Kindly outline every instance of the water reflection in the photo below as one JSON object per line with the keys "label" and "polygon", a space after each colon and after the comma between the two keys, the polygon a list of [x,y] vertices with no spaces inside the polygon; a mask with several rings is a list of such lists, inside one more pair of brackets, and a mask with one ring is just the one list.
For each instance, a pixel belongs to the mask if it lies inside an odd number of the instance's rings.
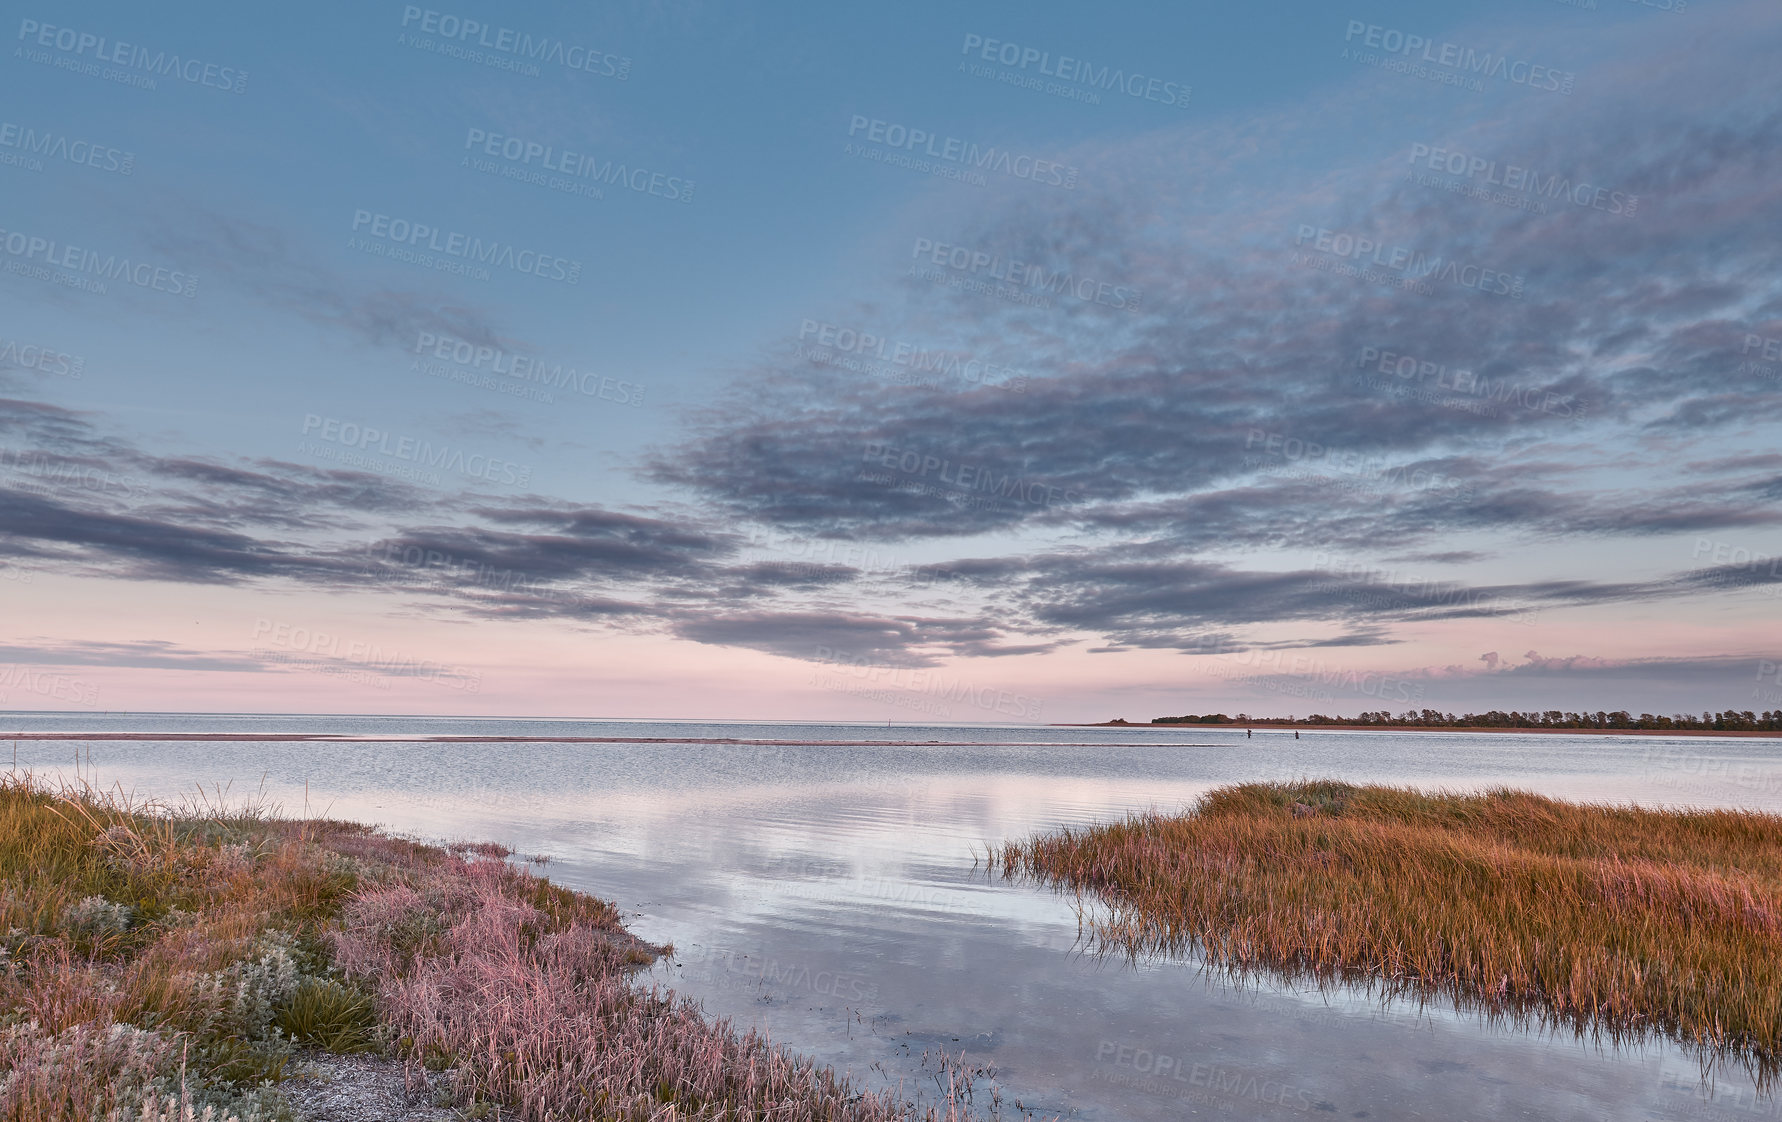
{"label": "water reflection", "polygon": [[[973,857],[1008,839],[1153,809],[1174,810],[1221,782],[1313,776],[1470,788],[1507,783],[1562,797],[1781,807],[1782,742],[1453,734],[1308,734],[1301,742],[1200,731],[1152,744],[1137,730],[944,729],[907,739],[974,740],[969,747],[740,745],[95,741],[88,747],[100,781],[174,798],[200,781],[264,790],[291,811],[319,808],[427,837],[492,838],[525,853],[550,853],[553,879],[616,900],[639,935],[677,948],[655,975],[702,999],[707,1008],[880,1086],[913,1088],[934,1078],[920,1057],[943,1050],[994,1067],[1005,1094],[1030,1109],[1079,1119],[1176,1119],[1194,1113],[1255,1117],[1615,1119],[1764,1117],[1777,1111],[1740,1072],[1721,1073],[1709,1098],[1690,1054],[1666,1042],[1614,1043],[1515,1027],[1462,1011],[1273,979],[1235,988],[1188,955],[1131,963],[1085,954],[1071,900],[1044,887],[991,880]],[[426,721],[408,734],[499,733],[564,723]],[[20,742],[21,765],[69,772],[70,744]],[[797,739],[798,726],[698,726],[698,737]],[[401,736],[403,719],[336,718],[316,729]],[[661,725],[581,724],[592,735],[663,734]],[[298,720],[235,719],[235,728],[288,728]],[[853,740],[886,739],[882,726],[848,732]]]}

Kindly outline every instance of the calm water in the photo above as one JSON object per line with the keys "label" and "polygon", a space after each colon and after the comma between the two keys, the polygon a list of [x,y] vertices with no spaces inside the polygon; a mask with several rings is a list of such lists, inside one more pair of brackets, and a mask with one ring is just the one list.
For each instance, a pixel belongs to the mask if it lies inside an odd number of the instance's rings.
{"label": "calm water", "polygon": [[[1204,976],[1191,959],[1131,966],[1082,954],[1072,901],[1039,887],[988,879],[973,858],[990,842],[1187,802],[1213,784],[1310,776],[1471,788],[1505,783],[1567,798],[1782,809],[1782,740],[1474,734],[1304,733],[1163,730],[353,718],[0,714],[0,730],[166,732],[158,741],[18,741],[17,762],[40,773],[84,777],[165,798],[223,785],[235,797],[261,790],[292,812],[326,812],[424,836],[491,839],[550,857],[553,879],[618,901],[637,934],[678,948],[656,974],[723,1015],[878,1085],[933,1086],[921,1053],[942,1048],[994,1067],[1005,1096],[1041,1113],[1077,1119],[1280,1118],[1629,1120],[1782,1118],[1782,1109],[1733,1074],[1702,1088],[1694,1061],[1663,1042],[1621,1049],[1483,1024],[1474,1016],[1273,985],[1241,991]],[[380,739],[363,742],[181,742],[180,732],[323,732]],[[669,738],[667,743],[423,743],[435,735]],[[722,737],[845,744],[692,744]]]}

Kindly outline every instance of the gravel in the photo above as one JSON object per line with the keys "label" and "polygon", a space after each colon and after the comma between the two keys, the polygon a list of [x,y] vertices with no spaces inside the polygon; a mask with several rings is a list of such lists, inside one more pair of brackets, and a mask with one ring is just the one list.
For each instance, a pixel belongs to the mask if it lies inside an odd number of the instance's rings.
{"label": "gravel", "polygon": [[316,1052],[306,1055],[298,1073],[279,1085],[301,1122],[460,1122],[466,1115],[453,1108],[434,1105],[437,1094],[442,1100],[449,1086],[449,1075],[427,1072],[427,1087],[411,1090],[401,1062],[389,1058],[363,1054],[347,1055]]}

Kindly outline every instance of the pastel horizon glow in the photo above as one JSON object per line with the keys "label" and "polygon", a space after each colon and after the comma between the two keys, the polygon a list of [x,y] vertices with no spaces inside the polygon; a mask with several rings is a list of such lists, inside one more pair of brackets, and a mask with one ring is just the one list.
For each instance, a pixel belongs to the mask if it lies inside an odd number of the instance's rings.
{"label": "pastel horizon glow", "polygon": [[1782,709],[1782,9],[1760,0],[1704,5],[1522,3],[1489,11],[1378,0],[1343,10],[1300,0],[1260,10],[1152,4],[1112,14],[1058,4],[734,13],[691,3],[493,8],[326,4],[273,13],[202,4],[168,16],[113,2],[20,9],[0,71],[0,710],[352,713],[931,722],[1073,722],[1221,711],[1266,716],[1554,708],[1658,713]]}

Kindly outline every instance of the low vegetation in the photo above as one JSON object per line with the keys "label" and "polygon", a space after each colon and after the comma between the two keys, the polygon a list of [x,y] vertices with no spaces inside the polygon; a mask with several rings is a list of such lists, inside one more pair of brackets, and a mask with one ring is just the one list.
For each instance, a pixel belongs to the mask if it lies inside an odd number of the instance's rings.
{"label": "low vegetation", "polygon": [[1107,907],[1083,912],[1097,942],[1135,954],[1198,948],[1210,963],[1243,974],[1267,969],[1367,985],[1392,992],[1440,990],[1465,1004],[1613,1034],[1658,1030],[1713,1057],[1735,1056],[1768,1080],[1782,1051],[1782,816],[1731,810],[1672,811],[1565,803],[1510,789],[1460,795],[1331,782],[1251,783],[1212,790],[1188,814],[1142,816],[1085,830],[1067,830],[1006,845],[993,859],[1005,875],[1032,875],[1098,895]]}
{"label": "low vegetation", "polygon": [[299,1072],[312,1050],[380,1052],[400,1059],[424,1086],[425,1068],[450,1074],[439,1081],[463,1116],[526,1119],[768,1119],[867,1122],[960,1116],[959,1101],[922,1111],[887,1094],[867,1094],[830,1070],[704,1016],[693,1001],[638,983],[633,972],[661,952],[626,933],[613,906],[538,878],[495,846],[429,847],[346,822],[283,820],[261,813],[175,812],[82,791],[54,790],[15,775],[0,785],[0,1122],[282,1122],[292,1115],[279,1083]]}
{"label": "low vegetation", "polygon": [[1560,710],[1520,711],[1455,714],[1425,709],[1406,711],[1395,716],[1386,710],[1366,711],[1353,718],[1315,714],[1302,718],[1261,718],[1240,714],[1234,719],[1223,714],[1189,715],[1153,718],[1151,724],[1319,725],[1440,728],[1612,729],[1740,732],[1782,731],[1782,710],[1703,712],[1700,717],[1676,712],[1669,716],[1642,713],[1636,716],[1624,711],[1569,712]]}

